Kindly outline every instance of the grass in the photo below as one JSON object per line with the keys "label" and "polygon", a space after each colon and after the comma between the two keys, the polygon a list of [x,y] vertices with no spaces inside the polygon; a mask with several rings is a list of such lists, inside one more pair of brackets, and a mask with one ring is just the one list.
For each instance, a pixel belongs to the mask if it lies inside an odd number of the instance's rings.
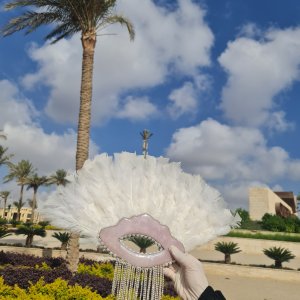
{"label": "grass", "polygon": [[245,238],[257,239],[272,240],[280,241],[293,242],[300,242],[300,233],[299,236],[297,236],[292,235],[280,234],[281,233],[275,234],[250,233],[238,232],[231,232],[226,235],[226,236],[230,237]]}

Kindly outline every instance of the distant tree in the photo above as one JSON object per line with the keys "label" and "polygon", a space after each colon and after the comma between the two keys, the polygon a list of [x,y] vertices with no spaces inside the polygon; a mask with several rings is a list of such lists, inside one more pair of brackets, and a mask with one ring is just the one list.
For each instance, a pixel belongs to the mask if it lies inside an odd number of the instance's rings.
{"label": "distant tree", "polygon": [[287,262],[290,260],[295,258],[295,255],[292,254],[291,251],[285,248],[277,247],[274,246],[267,249],[264,249],[263,252],[265,255],[274,260],[275,260],[275,267],[278,268],[282,268],[282,264],[283,262]]}
{"label": "distant tree", "polygon": [[140,253],[146,253],[146,249],[151,246],[155,244],[155,242],[147,237],[140,236],[136,235],[138,236],[133,236],[128,238],[128,240],[132,242],[137,245],[140,249]]}
{"label": "distant tree", "polygon": [[140,134],[142,138],[143,142],[142,149],[144,157],[145,158],[146,158],[148,153],[149,140],[152,136],[154,134],[149,131],[150,130],[144,129]]}
{"label": "distant tree", "polygon": [[67,178],[66,180],[67,172],[63,169],[58,169],[55,174],[49,176],[47,181],[47,185],[56,184],[57,186],[61,185],[64,186],[68,183],[70,182]]}
{"label": "distant tree", "polygon": [[19,164],[14,164],[10,163],[9,166],[9,172],[4,178],[4,182],[8,182],[13,180],[16,179],[17,183],[20,187],[20,192],[18,208],[17,220],[20,221],[20,209],[22,208],[23,204],[23,194],[24,186],[26,185],[26,181],[28,177],[32,176],[34,169],[31,163],[27,160],[23,160],[18,163]]}
{"label": "distant tree", "polygon": [[67,248],[68,243],[70,238],[70,233],[66,232],[56,232],[51,236],[53,237],[60,241],[61,243],[61,250],[66,250]]}
{"label": "distant tree", "polygon": [[15,221],[19,223],[20,223],[21,210],[25,204],[26,203],[22,202],[21,203],[17,201],[14,201],[13,204],[17,209],[17,219]]}
{"label": "distant tree", "polygon": [[230,263],[231,261],[231,255],[234,254],[241,252],[241,251],[239,248],[237,243],[231,242],[219,242],[215,244],[215,250],[221,252],[225,255],[224,258],[224,262],[226,263]]}
{"label": "distant tree", "polygon": [[11,159],[13,155],[11,154],[7,154],[7,152],[8,148],[4,148],[1,144],[0,146],[0,166],[3,165],[8,165],[10,163],[10,159]]}
{"label": "distant tree", "polygon": [[1,191],[0,193],[0,197],[4,200],[3,207],[3,211],[2,218],[5,218],[5,214],[7,202],[7,200],[10,194],[10,191]]}
{"label": "distant tree", "polygon": [[37,206],[37,192],[39,187],[46,184],[48,180],[46,176],[38,176],[35,172],[35,174],[31,176],[26,178],[25,183],[27,186],[27,190],[32,189],[33,189],[33,193],[32,204],[31,209],[32,207],[32,212],[30,220],[31,223],[32,221],[33,223],[34,219],[35,210]]}
{"label": "distant tree", "polygon": [[46,231],[43,227],[38,225],[34,225],[31,223],[26,223],[24,224],[19,226],[15,232],[16,235],[18,235],[22,234],[26,236],[26,240],[25,243],[26,247],[31,247],[32,245],[34,236],[38,236],[45,237],[46,235]]}

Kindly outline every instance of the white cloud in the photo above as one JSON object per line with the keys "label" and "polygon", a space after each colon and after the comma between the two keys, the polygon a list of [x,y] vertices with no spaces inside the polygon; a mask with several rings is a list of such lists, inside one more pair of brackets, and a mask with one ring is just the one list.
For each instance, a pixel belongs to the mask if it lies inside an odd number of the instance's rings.
{"label": "white cloud", "polygon": [[155,105],[152,104],[147,97],[135,98],[134,98],[130,96],[125,99],[125,103],[123,107],[119,108],[119,110],[117,114],[117,117],[122,118],[126,118],[130,119],[134,121],[139,121],[143,120],[148,119],[153,116],[158,115],[158,111]]}
{"label": "white cloud", "polygon": [[[73,130],[69,130],[61,134],[53,133],[46,133],[38,122],[39,113],[35,110],[30,101],[21,94],[17,86],[6,80],[0,81],[0,104],[1,108],[0,113],[0,128],[3,129],[8,139],[0,142],[8,148],[8,152],[14,154],[13,161],[15,163],[23,159],[29,160],[37,170],[38,174],[43,175],[47,175],[54,172],[58,169],[63,168],[67,170],[71,170],[75,169],[76,134]],[[0,190],[13,190],[13,197],[17,200],[18,188],[13,182],[9,184],[0,185]],[[91,141],[90,152],[92,156],[99,150],[93,141]],[[1,176],[5,175],[4,168],[1,168]]]}
{"label": "white cloud", "polygon": [[[186,75],[198,77],[200,66],[208,66],[210,62],[209,51],[213,43],[213,34],[204,21],[205,12],[196,4],[189,0],[179,0],[177,10],[171,11],[155,5],[151,0],[135,0],[125,1],[119,1],[118,11],[131,19],[135,26],[136,32],[136,38],[134,42],[130,42],[125,28],[115,25],[108,28],[104,33],[116,33],[118,36],[100,35],[98,41],[95,58],[93,109],[93,122],[98,124],[112,117],[118,117],[120,105],[120,94],[125,90],[148,88],[159,85],[165,82],[170,74]],[[56,121],[76,123],[79,103],[79,96],[82,51],[80,41],[80,37],[77,35],[69,40],[63,40],[54,45],[45,45],[39,48],[35,47],[31,48],[30,53],[31,58],[39,64],[37,72],[24,76],[23,83],[25,87],[32,88],[39,83],[50,87],[50,98],[45,111]],[[148,12],[141,15],[141,11]]]}
{"label": "white cloud", "polygon": [[263,36],[263,31],[254,23],[250,22],[248,23],[247,23],[242,26],[238,35],[241,36],[251,38],[261,38],[259,37]]}
{"label": "white cloud", "polygon": [[3,128],[4,124],[8,123],[18,124],[22,124],[26,123],[28,124],[32,122],[32,117],[37,116],[38,113],[33,106],[30,101],[23,96],[20,92],[16,86],[7,80],[0,80],[0,108],[1,106],[0,113],[0,128]]}
{"label": "white cloud", "polygon": [[189,82],[185,82],[182,87],[179,88],[172,91],[168,98],[171,102],[171,103],[168,107],[168,111],[173,118],[177,118],[184,114],[188,113],[192,113],[192,114],[196,113],[198,107],[197,94],[193,83]]}
{"label": "white cloud", "polygon": [[[0,104],[1,108],[0,113],[0,128],[3,129],[7,136],[7,140],[1,142],[8,147],[10,152],[14,154],[14,160],[18,161],[22,159],[28,159],[38,168],[41,173],[47,173],[52,172],[59,168],[74,169],[75,161],[76,138],[76,134],[72,129],[60,135],[55,133],[46,133],[38,123],[38,118],[39,114],[35,109],[30,101],[21,94],[17,86],[6,80],[0,81]],[[97,148],[93,142],[91,142],[91,153],[95,154]]]}
{"label": "white cloud", "polygon": [[273,29],[265,33],[263,37],[257,41],[250,38],[242,37],[238,38],[234,41],[229,43],[226,50],[219,58],[219,62],[228,74],[228,81],[222,92],[222,101],[221,106],[227,119],[234,123],[239,125],[254,126],[271,125],[268,122],[269,118],[280,117],[279,122],[272,123],[276,128],[281,130],[290,128],[290,124],[284,120],[284,115],[276,109],[276,97],[283,91],[289,88],[295,81],[299,80],[300,48],[300,28],[295,29],[277,30]]}
{"label": "white cloud", "polygon": [[[277,181],[286,179],[297,180],[300,178],[300,161],[290,158],[288,153],[280,147],[268,147],[265,138],[258,129],[241,127],[232,127],[222,124],[212,119],[208,119],[195,126],[180,129],[174,133],[172,141],[166,152],[168,157],[173,160],[182,162],[184,169],[195,174],[199,174],[209,181],[214,182],[227,197],[229,202],[238,203],[238,199],[245,201],[247,197],[245,193],[247,186],[257,182],[261,184],[270,185],[274,185]],[[236,187],[236,192],[244,190],[243,194],[237,194],[235,198],[229,191],[234,189]]]}

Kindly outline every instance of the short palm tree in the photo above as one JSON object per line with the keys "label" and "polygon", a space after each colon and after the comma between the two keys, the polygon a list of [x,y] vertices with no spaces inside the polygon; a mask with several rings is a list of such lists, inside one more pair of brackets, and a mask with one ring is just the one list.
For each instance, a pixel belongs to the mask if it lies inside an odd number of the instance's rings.
{"label": "short palm tree", "polygon": [[3,207],[3,213],[2,218],[5,218],[5,214],[7,202],[7,200],[10,194],[10,191],[1,191],[0,193],[0,197],[2,198],[4,202]]}
{"label": "short palm tree", "polygon": [[1,226],[0,229],[0,239],[8,236],[12,235],[8,230],[6,226]]}
{"label": "short palm tree", "polygon": [[68,243],[70,238],[70,233],[66,232],[56,232],[51,236],[53,237],[60,241],[61,243],[61,250],[66,250],[67,248]]}
{"label": "short palm tree", "polygon": [[16,164],[10,163],[9,166],[9,172],[4,178],[4,182],[8,182],[14,179],[16,179],[17,183],[20,187],[20,192],[18,210],[17,220],[20,221],[20,209],[22,208],[23,204],[23,194],[24,186],[26,185],[26,181],[28,177],[32,176],[34,169],[31,163],[27,160],[23,160]]}
{"label": "short palm tree", "polygon": [[143,142],[142,149],[144,157],[145,158],[147,157],[148,151],[149,140],[153,134],[149,130],[145,129],[141,132],[140,131],[141,138],[142,136]]}
{"label": "short palm tree", "polygon": [[132,242],[137,245],[140,249],[140,253],[146,253],[146,249],[151,246],[155,244],[155,242],[153,240],[143,236],[140,236],[136,235],[138,236],[133,236],[128,238],[128,240]]}
{"label": "short palm tree", "polygon": [[275,267],[278,268],[282,268],[282,264],[283,262],[287,262],[290,260],[295,258],[295,255],[292,254],[291,251],[285,248],[278,247],[274,246],[267,249],[264,249],[263,252],[264,254],[275,261]]}
{"label": "short palm tree", "polygon": [[63,169],[58,169],[55,174],[49,176],[47,181],[47,185],[51,185],[54,184],[58,186],[60,185],[64,186],[68,183],[71,182],[65,177],[67,176],[67,172]]}
{"label": "short palm tree", "polygon": [[231,255],[234,254],[241,252],[241,251],[239,248],[237,243],[231,242],[219,242],[215,244],[215,250],[221,252],[225,255],[224,258],[224,262],[227,263],[231,263]]}
{"label": "short palm tree", "polygon": [[16,235],[18,235],[22,234],[26,236],[26,240],[25,245],[27,247],[31,247],[32,245],[34,236],[38,236],[45,237],[46,235],[46,230],[42,226],[31,224],[33,223],[26,223],[24,224],[19,226],[15,232]]}
{"label": "short palm tree", "polygon": [[[134,28],[131,22],[123,16],[114,14],[114,10],[117,4],[117,0],[33,0],[9,0],[5,6],[7,10],[19,8],[28,8],[29,10],[21,10],[21,15],[12,19],[2,30],[2,33],[5,37],[21,30],[26,30],[26,33],[31,33],[43,25],[55,24],[51,32],[45,37],[55,43],[64,38],[68,38],[74,34],[80,32],[83,51],[80,98],[80,104],[77,137],[76,162],[76,170],[81,169],[89,154],[89,147],[91,114],[94,56],[97,38],[97,32],[111,24],[118,23],[127,27],[131,40],[133,40],[135,35]],[[71,237],[69,250],[67,257],[69,268],[72,272],[76,272],[79,259],[79,235],[74,233]]]}
{"label": "short palm tree", "polygon": [[33,223],[34,219],[35,210],[37,206],[37,192],[39,187],[46,184],[48,180],[46,176],[38,176],[35,172],[35,174],[31,176],[26,178],[25,183],[27,186],[27,190],[32,189],[33,189],[32,206],[31,205],[32,211],[30,221],[31,222]]}

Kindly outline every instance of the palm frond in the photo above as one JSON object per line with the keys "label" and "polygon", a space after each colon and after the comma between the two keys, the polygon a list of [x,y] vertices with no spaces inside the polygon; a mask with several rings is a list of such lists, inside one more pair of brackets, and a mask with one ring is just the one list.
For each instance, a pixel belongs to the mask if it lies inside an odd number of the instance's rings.
{"label": "palm frond", "polygon": [[108,24],[113,24],[118,23],[122,25],[122,26],[126,26],[130,37],[130,40],[133,41],[135,37],[135,32],[133,24],[128,19],[123,16],[119,15],[111,15],[113,16],[109,16],[103,20],[104,21],[100,23],[99,26],[104,26]]}

